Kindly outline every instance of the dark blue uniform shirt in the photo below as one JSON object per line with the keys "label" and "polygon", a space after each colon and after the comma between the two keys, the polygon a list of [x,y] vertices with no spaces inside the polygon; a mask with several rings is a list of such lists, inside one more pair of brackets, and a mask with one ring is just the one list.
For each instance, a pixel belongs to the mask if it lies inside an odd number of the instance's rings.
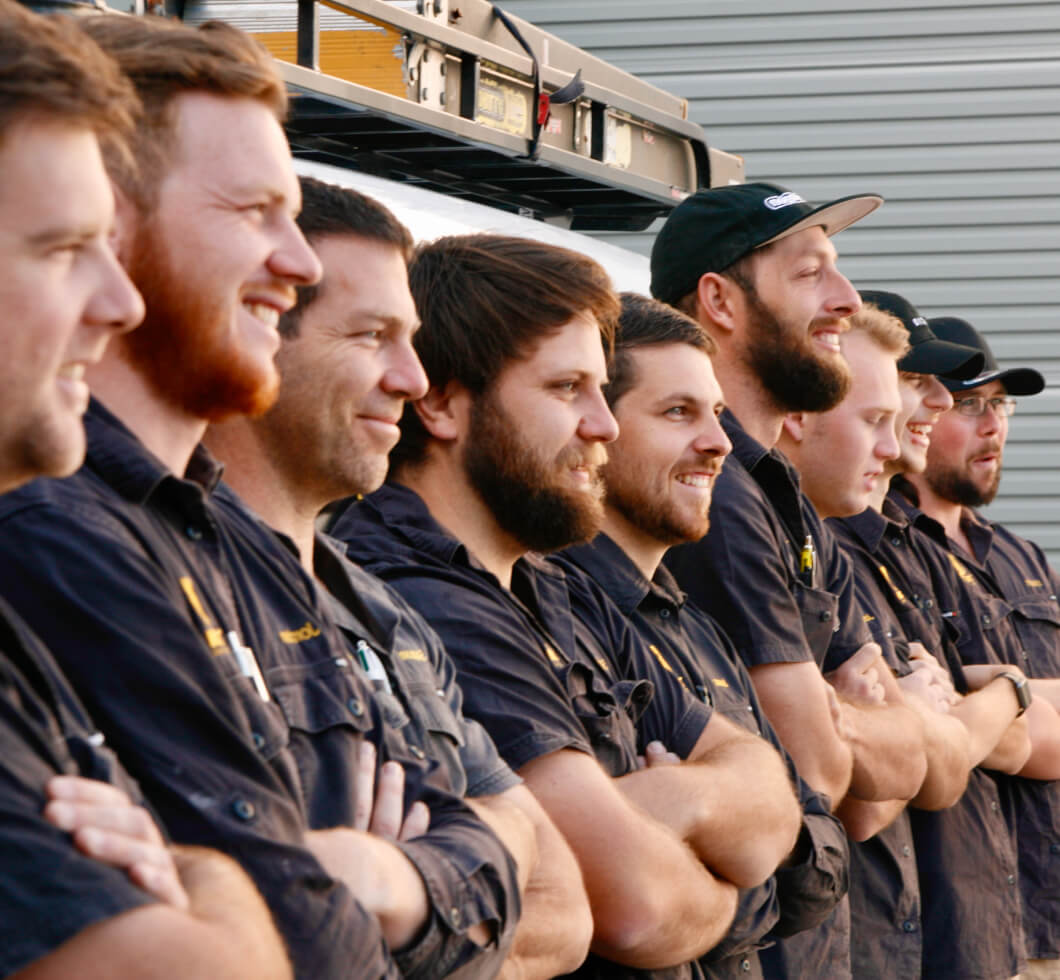
{"label": "dark blue uniform shirt", "polygon": [[[956,805],[940,812],[908,809],[917,863],[921,902],[922,944],[921,975],[927,980],[971,980],[976,977],[1006,980],[1022,969],[1023,951],[1011,796],[1006,779],[977,768],[971,771],[967,789]],[[921,641],[951,673],[957,691],[967,691],[960,665],[961,651],[986,642],[974,622],[965,623],[956,599],[955,568],[936,546],[919,533],[892,503],[885,503],[885,516],[872,512],[839,522],[866,594],[875,596],[870,614],[887,623],[886,602],[894,616],[890,626],[878,630],[896,652],[899,670],[905,669],[909,641]],[[898,926],[897,910],[891,924]]]}
{"label": "dark blue uniform shirt", "polygon": [[121,767],[45,648],[2,600],[0,604],[0,858],[0,975],[8,976],[52,951],[88,927],[155,901],[132,883],[124,872],[82,855],[68,835],[45,822],[41,813],[46,803],[45,784],[55,775],[73,775],[109,782],[124,790],[135,804],[141,802],[138,787]]}
{"label": "dark blue uniform shirt", "polygon": [[[82,470],[66,480],[39,480],[0,498],[0,541],[7,558],[0,572],[0,589],[48,642],[70,679],[177,841],[214,847],[239,859],[261,890],[287,942],[299,976],[315,978],[396,975],[436,976],[479,956],[488,972],[499,949],[482,954],[465,933],[464,913],[487,911],[503,940],[518,909],[512,861],[498,840],[456,799],[431,785],[420,762],[398,750],[366,684],[337,651],[346,651],[306,580],[278,572],[267,556],[281,554],[265,528],[247,520],[230,527],[212,498],[220,470],[201,448],[193,457],[184,480],[174,476],[112,415],[94,401],[85,419],[89,450]],[[378,744],[380,761],[393,756],[406,766],[408,798],[422,798],[432,809],[432,835],[400,846],[424,876],[430,898],[430,918],[421,936],[392,959],[375,921],[302,845],[304,831],[350,823],[355,749],[366,736]]]}
{"label": "dark blue uniform shirt", "polygon": [[[539,556],[527,555],[516,562],[508,590],[468,552],[467,548],[436,522],[420,497],[408,488],[388,482],[378,491],[340,513],[329,532],[346,544],[353,559],[397,588],[437,631],[456,665],[466,713],[480,722],[493,738],[501,754],[515,770],[540,757],[567,748],[592,754],[612,778],[626,774],[637,768],[638,734],[635,726],[650,705],[654,691],[649,680],[627,681],[615,656],[587,626],[572,614],[569,585],[562,571]],[[640,971],[590,956],[577,975],[587,977],[698,977],[698,966],[692,963],[672,970]],[[702,719],[697,730],[687,724],[670,750],[687,755],[710,715],[705,705],[694,703],[695,709],[684,714]],[[620,633],[620,616],[616,609],[614,626]]]}
{"label": "dark blue uniform shirt", "polygon": [[[608,535],[601,534],[592,543],[569,548],[553,559],[572,577],[589,575],[615,603],[665,671],[740,727],[767,739],[787,759],[804,809],[804,824],[798,848],[798,859],[759,888],[742,890],[736,920],[726,939],[702,961],[706,973],[712,977],[762,976],[756,949],[780,937],[789,936],[824,923],[842,897],[847,886],[847,840],[840,822],[830,814],[828,802],[799,779],[759,706],[750,679],[727,638],[708,615],[686,601],[669,571],[661,566],[650,583],[629,557]],[[577,614],[593,618],[595,607],[576,607]]]}

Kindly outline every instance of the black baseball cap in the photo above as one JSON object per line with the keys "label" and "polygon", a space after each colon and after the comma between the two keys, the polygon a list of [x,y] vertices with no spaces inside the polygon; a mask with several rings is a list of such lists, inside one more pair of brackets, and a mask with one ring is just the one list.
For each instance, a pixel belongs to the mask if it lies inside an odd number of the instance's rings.
{"label": "black baseball cap", "polygon": [[1040,393],[1045,388],[1045,379],[1036,369],[1025,367],[1001,370],[985,338],[968,322],[956,317],[929,318],[928,324],[940,339],[978,350],[983,356],[984,362],[980,373],[974,377],[963,379],[941,379],[950,392],[960,392],[983,385],[995,380],[1000,380],[1009,395],[1028,396]]}
{"label": "black baseball cap", "polygon": [[982,371],[984,363],[983,355],[978,349],[941,339],[936,336],[929,323],[908,300],[896,293],[874,290],[859,290],[863,303],[870,304],[900,320],[909,334],[910,349],[898,362],[898,369],[912,373],[937,375],[943,380],[954,378],[962,379],[974,377]]}
{"label": "black baseball cap", "polygon": [[707,272],[720,272],[753,250],[813,226],[821,226],[829,237],[871,213],[883,203],[883,197],[874,194],[850,196],[816,207],[795,193],[777,184],[754,182],[701,190],[688,197],[671,212],[656,238],[651,255],[651,293],[663,302],[674,303],[695,289],[700,277]]}

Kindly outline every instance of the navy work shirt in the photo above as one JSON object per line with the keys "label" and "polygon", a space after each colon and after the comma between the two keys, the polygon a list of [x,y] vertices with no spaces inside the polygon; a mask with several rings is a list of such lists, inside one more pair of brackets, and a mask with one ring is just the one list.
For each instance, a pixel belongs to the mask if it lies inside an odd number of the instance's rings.
{"label": "navy work shirt", "polygon": [[[921,974],[925,980],[970,980],[982,977],[1008,978],[1019,972],[1024,961],[1011,797],[1007,779],[978,768],[971,770],[966,791],[955,806],[938,812],[909,808],[921,897]],[[909,641],[921,641],[950,672],[957,691],[967,691],[957,650],[984,643],[981,632],[973,634],[956,603],[952,564],[931,542],[913,528],[894,503],[885,503],[886,516],[872,512],[836,522],[854,559],[864,588],[875,586],[872,614],[885,623],[887,614],[881,603],[886,603],[895,617],[888,628],[890,647],[897,651],[899,667],[904,665]],[[892,928],[900,924],[895,911]]]}
{"label": "navy work shirt", "polygon": [[[730,638],[748,668],[766,664],[814,661],[825,671],[839,667],[870,638],[855,603],[850,566],[799,487],[798,473],[778,450],[768,450],[744,431],[730,411],[722,414],[722,426],[734,446],[713,489],[710,532],[700,541],[672,548],[664,560],[689,598],[713,617]],[[807,569],[802,561],[808,538],[813,557]]]}
{"label": "navy work shirt", "polygon": [[1,599],[0,604],[0,780],[0,975],[8,976],[47,954],[88,927],[156,900],[131,882],[126,873],[81,854],[68,834],[45,822],[41,813],[46,803],[45,784],[55,775],[79,776],[109,782],[125,791],[134,803],[141,802],[138,788],[117,762],[46,649]]}
{"label": "navy work shirt", "polygon": [[[0,572],[0,589],[50,644],[63,669],[177,841],[214,847],[235,857],[255,880],[285,937],[298,975],[317,978],[396,975],[436,976],[481,952],[464,933],[463,913],[492,902],[499,924],[508,920],[515,868],[499,841],[457,800],[431,786],[417,760],[405,756],[408,798],[420,797],[432,807],[432,843],[426,838],[400,845],[425,878],[430,899],[429,923],[412,945],[391,958],[375,918],[360,906],[346,888],[330,878],[302,843],[305,830],[337,826],[352,809],[349,773],[356,748],[366,736],[379,744],[380,764],[392,747],[371,691],[329,643],[333,627],[319,613],[306,583],[293,579],[284,586],[255,550],[241,545],[210,499],[220,470],[200,447],[182,480],[172,474],[108,411],[94,400],[85,419],[89,450],[82,470],[66,480],[39,480],[0,498],[0,544],[7,557]],[[482,846],[481,889],[446,852],[463,835]],[[318,791],[329,778],[340,793],[336,800]],[[269,539],[262,525],[258,542]]]}
{"label": "navy work shirt", "polygon": [[[975,642],[963,642],[960,653],[966,663],[1009,663],[1019,667],[1028,677],[1060,677],[1060,607],[1056,575],[1038,547],[968,509],[962,513],[962,526],[975,553],[970,556],[949,539],[941,525],[916,508],[914,487],[903,481],[893,492],[893,500],[915,520],[917,528],[945,553],[955,569],[965,627]],[[1060,781],[1043,781],[1013,777],[1007,779],[1014,805],[1027,955],[1036,959],[1060,958],[1060,916],[1057,911],[1060,900]]]}
{"label": "navy work shirt", "polygon": [[[710,977],[736,977],[762,974],[756,950],[776,939],[816,927],[828,919],[847,887],[847,839],[840,822],[831,815],[828,802],[799,779],[759,706],[748,675],[727,638],[708,615],[686,601],[669,571],[662,565],[649,583],[626,553],[607,534],[600,534],[591,543],[568,548],[553,559],[567,571],[569,580],[580,574],[591,577],[622,612],[664,671],[739,726],[766,739],[787,759],[805,815],[796,863],[780,868],[772,879],[758,888],[742,890],[736,920],[726,939],[701,962]],[[594,615],[591,606],[583,614]]]}
{"label": "navy work shirt", "polygon": [[[539,757],[568,748],[592,754],[611,777],[623,776],[637,768],[638,738],[635,726],[653,697],[650,681],[625,682],[612,657],[589,628],[572,614],[567,580],[560,569],[538,556],[528,555],[515,562],[509,591],[469,553],[466,547],[437,523],[420,497],[404,486],[388,482],[377,492],[341,512],[329,532],[346,544],[353,559],[394,586],[427,620],[440,635],[456,665],[466,713],[483,724],[510,765],[516,770]],[[590,954],[578,977],[698,977],[698,966],[692,963],[670,970],[644,971],[618,965]],[[670,750],[686,753],[699,737],[690,730]]]}

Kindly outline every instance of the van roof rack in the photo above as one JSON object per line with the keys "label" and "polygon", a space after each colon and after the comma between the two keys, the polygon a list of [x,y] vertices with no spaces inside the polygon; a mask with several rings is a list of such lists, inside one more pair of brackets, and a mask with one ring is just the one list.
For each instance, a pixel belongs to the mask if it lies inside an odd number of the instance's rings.
{"label": "van roof rack", "polygon": [[299,157],[360,170],[582,230],[643,230],[697,188],[743,181],[742,159],[707,146],[702,128],[688,120],[685,102],[482,0],[267,0],[186,0],[178,8],[186,22],[222,18],[256,35],[277,59],[292,97],[287,129],[293,153]]}

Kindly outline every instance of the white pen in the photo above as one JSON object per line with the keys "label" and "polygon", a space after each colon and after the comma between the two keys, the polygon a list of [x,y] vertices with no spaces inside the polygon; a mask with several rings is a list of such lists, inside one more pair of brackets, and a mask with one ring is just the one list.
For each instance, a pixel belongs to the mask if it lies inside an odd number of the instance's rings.
{"label": "white pen", "polygon": [[268,703],[271,699],[258,663],[252,649],[241,642],[239,636],[233,629],[224,634],[243,676],[250,679],[257,692],[263,701]]}

